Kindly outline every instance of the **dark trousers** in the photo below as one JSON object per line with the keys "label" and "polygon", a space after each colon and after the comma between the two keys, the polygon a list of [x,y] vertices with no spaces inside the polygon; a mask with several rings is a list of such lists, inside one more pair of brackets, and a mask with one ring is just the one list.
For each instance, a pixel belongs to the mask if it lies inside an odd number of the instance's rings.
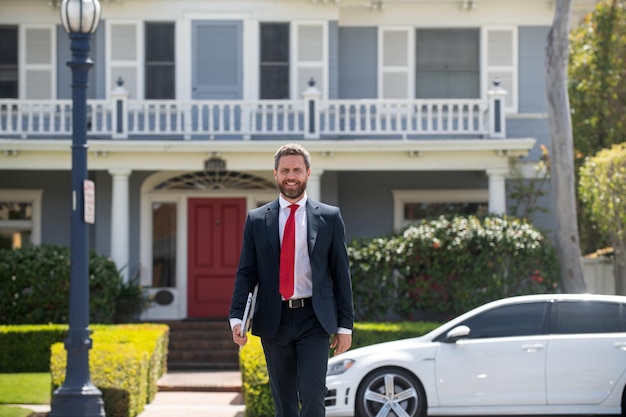
{"label": "dark trousers", "polygon": [[265,355],[270,381],[270,386],[275,408],[275,417],[325,417],[324,399],[326,392],[325,382],[329,350],[329,335],[322,327],[316,317],[312,305],[296,309],[291,309],[283,305],[280,325],[276,337],[261,339]]}

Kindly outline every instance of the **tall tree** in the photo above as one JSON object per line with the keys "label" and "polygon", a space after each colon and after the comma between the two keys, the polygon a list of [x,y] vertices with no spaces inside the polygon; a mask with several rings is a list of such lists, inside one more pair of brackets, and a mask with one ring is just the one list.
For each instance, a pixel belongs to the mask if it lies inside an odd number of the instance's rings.
{"label": "tall tree", "polygon": [[[569,92],[574,136],[576,174],[580,174],[579,168],[587,158],[602,150],[623,142],[626,135],[626,120],[623,115],[626,107],[626,0],[600,0],[595,7],[570,34]],[[579,204],[578,216],[581,247],[584,252],[591,252],[611,244],[611,237],[604,232],[599,224],[592,220],[592,214],[588,205]]]}
{"label": "tall tree", "polygon": [[551,184],[553,200],[556,216],[556,247],[559,260],[562,286],[565,292],[586,293],[586,285],[584,280],[577,222],[574,165],[572,125],[570,112],[567,71],[569,59],[569,22],[571,11],[571,0],[556,0],[553,24],[548,35],[546,51],[546,65],[547,73],[546,82],[551,149]]}

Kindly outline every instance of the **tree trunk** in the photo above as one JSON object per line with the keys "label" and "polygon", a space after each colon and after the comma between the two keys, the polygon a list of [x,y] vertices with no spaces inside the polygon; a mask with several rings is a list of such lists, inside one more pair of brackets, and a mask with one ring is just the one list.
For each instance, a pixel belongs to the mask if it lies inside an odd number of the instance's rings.
{"label": "tree trunk", "polygon": [[557,0],[553,24],[548,36],[546,52],[547,58],[547,71],[546,84],[551,146],[551,183],[554,211],[556,219],[556,245],[560,268],[562,288],[564,292],[577,293],[586,292],[579,241],[576,208],[572,126],[567,85],[567,68],[569,56],[569,24],[571,5],[571,0]]}

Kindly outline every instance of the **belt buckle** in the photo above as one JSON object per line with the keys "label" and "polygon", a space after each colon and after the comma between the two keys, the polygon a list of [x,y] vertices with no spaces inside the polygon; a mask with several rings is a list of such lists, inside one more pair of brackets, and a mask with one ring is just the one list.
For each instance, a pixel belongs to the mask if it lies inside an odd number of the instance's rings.
{"label": "belt buckle", "polygon": [[288,303],[289,308],[293,309],[295,308],[299,308],[303,307],[304,304],[303,299],[290,299],[289,298]]}

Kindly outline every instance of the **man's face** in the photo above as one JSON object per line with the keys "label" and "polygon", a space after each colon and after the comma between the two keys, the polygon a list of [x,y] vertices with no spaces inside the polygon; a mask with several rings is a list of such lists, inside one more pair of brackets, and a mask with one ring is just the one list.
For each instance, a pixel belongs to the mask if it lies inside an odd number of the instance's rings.
{"label": "man's face", "polygon": [[274,176],[281,193],[285,199],[293,203],[300,199],[306,189],[307,181],[310,174],[310,168],[307,171],[303,156],[299,155],[285,155],[280,158],[278,164],[278,169],[274,169]]}

